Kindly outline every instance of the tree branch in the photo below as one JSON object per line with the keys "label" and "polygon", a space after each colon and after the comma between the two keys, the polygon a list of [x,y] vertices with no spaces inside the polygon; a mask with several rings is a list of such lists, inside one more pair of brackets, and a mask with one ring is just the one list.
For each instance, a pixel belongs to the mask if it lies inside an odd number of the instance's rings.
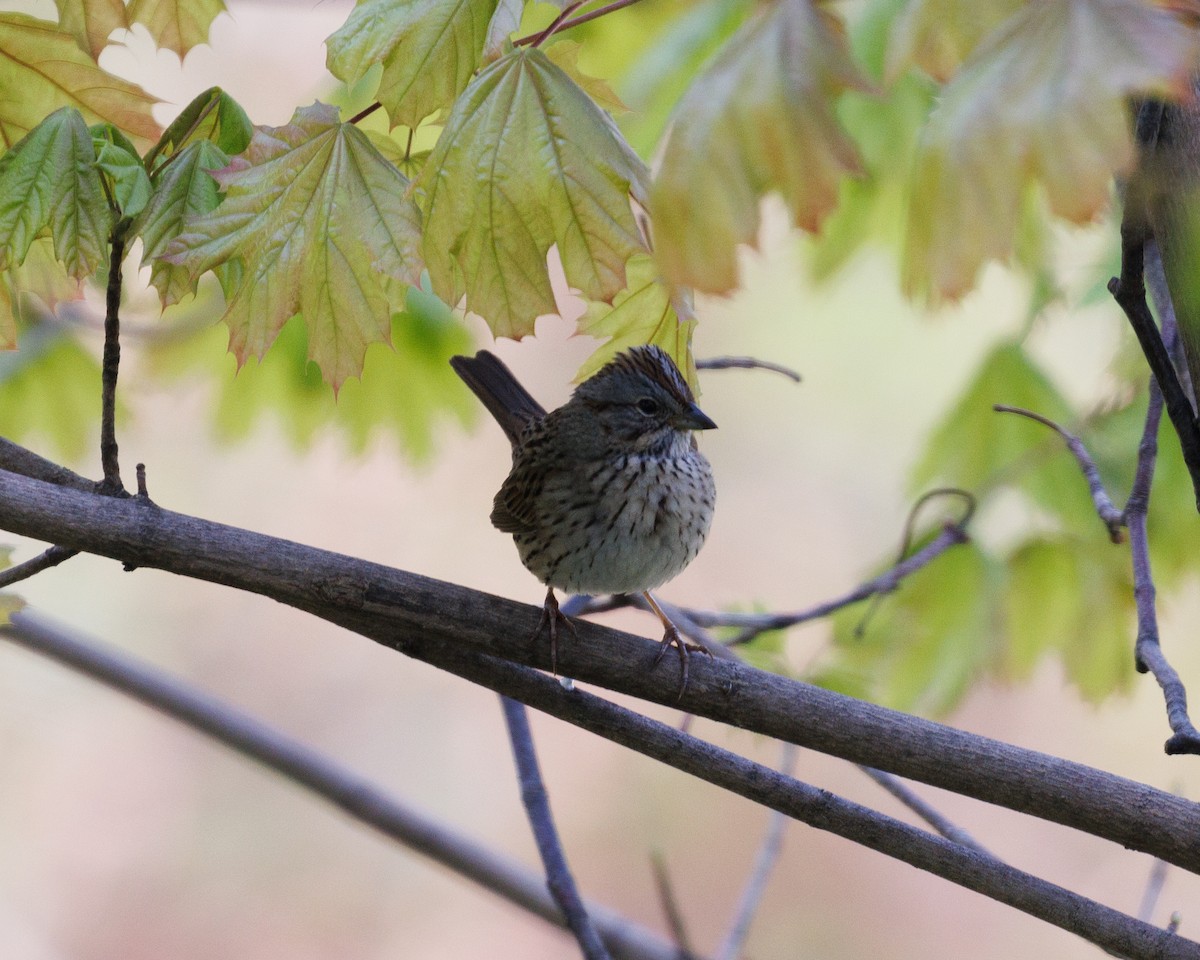
{"label": "tree branch", "polygon": [[522,803],[526,811],[546,874],[548,890],[560,909],[586,960],[609,960],[609,955],[589,917],[569,868],[553,818],[535,750],[525,705],[502,695],[501,701],[518,774]]}
{"label": "tree branch", "polygon": [[[527,637],[540,612],[538,608],[349,557],[164,510],[147,502],[89,495],[0,471],[0,529],[120,560],[124,563],[156,568],[257,593],[340,624],[395,649],[448,668],[457,663],[475,670],[480,653],[549,670],[548,643],[529,644]],[[975,735],[721,659],[697,658],[682,707],[690,712],[1076,828],[1158,857],[1194,872],[1200,872],[1200,805],[1165,792],[1079,764]],[[577,624],[579,638],[558,651],[565,675],[668,706],[675,704],[679,686],[673,671],[649,669],[659,646],[653,641],[583,621]]]}
{"label": "tree branch", "polygon": [[[563,914],[548,892],[543,877],[393,798],[380,788],[298,742],[161,671],[120,652],[74,634],[27,608],[12,615],[10,625],[0,628],[0,635],[31,651],[47,657],[130,696],[198,732],[234,750],[326,800],[356,820],[555,925],[564,928]],[[595,903],[586,906],[616,960],[678,960],[677,950],[656,935]]]}
{"label": "tree branch", "polygon": [[1097,514],[1105,525],[1112,543],[1119,544],[1123,541],[1122,530],[1124,519],[1121,511],[1117,509],[1107,491],[1099,474],[1099,469],[1081,439],[1050,419],[1033,411],[1002,404],[995,404],[992,409],[997,412],[1015,414],[1045,425],[1059,434],[1076,460],[1088,485]]}
{"label": "tree branch", "polygon": [[31,577],[44,570],[55,566],[76,555],[79,551],[55,545],[48,548],[39,555],[12,567],[0,571],[0,588],[5,588]]}

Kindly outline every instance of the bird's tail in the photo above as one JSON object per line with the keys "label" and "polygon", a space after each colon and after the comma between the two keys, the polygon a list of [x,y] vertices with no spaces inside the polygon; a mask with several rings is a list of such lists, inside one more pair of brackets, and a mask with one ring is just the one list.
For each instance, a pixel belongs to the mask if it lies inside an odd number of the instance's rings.
{"label": "bird's tail", "polygon": [[480,351],[473,357],[455,356],[450,359],[450,364],[461,379],[483,403],[499,424],[514,445],[528,423],[545,415],[546,411],[522,386],[504,363],[489,351]]}

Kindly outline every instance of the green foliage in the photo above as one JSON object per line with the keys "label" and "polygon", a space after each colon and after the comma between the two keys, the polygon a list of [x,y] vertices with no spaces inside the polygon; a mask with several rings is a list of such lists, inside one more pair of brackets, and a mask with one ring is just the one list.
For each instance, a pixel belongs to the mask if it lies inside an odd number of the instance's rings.
{"label": "green foliage", "polygon": [[968,688],[995,663],[998,619],[997,587],[1002,577],[1002,567],[975,544],[955,547],[904,581],[895,592],[884,597],[864,620],[864,606],[848,607],[834,616],[834,645],[811,679],[816,682],[867,695],[869,699],[902,710],[940,716],[957,705]]}
{"label": "green foliage", "polygon": [[[10,592],[0,592],[0,627],[9,622],[10,615],[21,608],[26,604],[20,597]],[[0,570],[4,570],[11,566],[12,547],[0,546]]]}
{"label": "green foliage", "polygon": [[167,246],[166,262],[187,269],[192,282],[204,272],[237,258],[245,268],[228,295],[224,319],[231,331],[230,347],[241,364],[251,356],[261,358],[289,317],[300,312],[308,326],[310,355],[336,390],[350,377],[359,375],[367,345],[387,337],[390,313],[403,300],[405,284],[415,281],[421,269],[419,213],[406,195],[408,182],[378,153],[364,134],[351,125],[338,122],[335,109],[319,104],[298,110],[289,126],[259,129],[243,158],[214,175],[227,197],[216,210],[187,221],[186,229]]}
{"label": "green foliage", "polygon": [[74,37],[82,50],[87,53],[95,60],[108,43],[108,38],[114,30],[128,28],[129,24],[127,9],[123,0],[56,0],[60,27]]}
{"label": "green foliage", "polygon": [[836,201],[840,179],[859,170],[857,150],[837,125],[831,99],[842,90],[868,88],[849,56],[839,20],[824,8],[800,3],[781,3],[770,7],[741,29],[691,87],[679,104],[650,199],[660,268],[669,282],[717,293],[737,286],[736,245],[755,242],[759,223],[759,199],[769,189],[782,194],[795,223],[811,231],[817,229]]}
{"label": "green foliage", "polygon": [[130,0],[127,11],[130,22],[144,25],[159,46],[172,50],[182,58],[194,47],[207,41],[209,30],[216,17],[226,9],[223,0]]}
{"label": "green foliage", "polygon": [[149,111],[155,100],[138,87],[101,70],[91,58],[80,49],[74,35],[50,23],[17,13],[0,13],[0,86],[1,90],[20,91],[20,95],[0,97],[0,144],[10,147],[60,107],[69,106],[78,110],[86,123],[110,122],[140,143],[154,141],[160,132]]}
{"label": "green foliage", "polygon": [[377,94],[393,123],[414,128],[432,113],[449,106],[466,87],[481,59],[489,27],[497,6],[496,0],[360,0],[344,25],[327,40],[328,67],[335,76],[347,83],[354,83],[376,64],[384,65]]}
{"label": "green foliage", "polygon": [[368,349],[362,379],[347,381],[334,401],[318,370],[309,360],[306,326],[296,318],[284,325],[272,350],[259,362],[248,363],[234,374],[221,355],[221,331],[207,329],[180,343],[166,341],[152,345],[150,359],[155,375],[169,379],[200,376],[217,384],[214,424],[220,436],[232,440],[248,438],[265,416],[274,417],[297,448],[307,448],[325,431],[336,428],[354,454],[361,454],[380,434],[395,437],[408,457],[419,461],[433,455],[439,428],[448,416],[464,424],[475,417],[479,411],[448,365],[449,356],[471,350],[470,338],[449,309],[424,289],[411,287],[403,310],[391,316],[390,344],[375,344]]}
{"label": "green foliage", "polygon": [[56,257],[65,264],[72,276],[82,279],[93,273],[106,259],[106,243],[111,223],[90,133],[78,110],[64,107],[50,115],[0,159],[0,270],[23,262],[32,242],[39,236],[52,236]]}
{"label": "green foliage", "polygon": [[77,462],[95,440],[98,420],[97,401],[100,389],[100,371],[96,360],[69,335],[38,325],[25,333],[20,351],[0,355],[0,435],[16,442],[49,442],[51,448],[68,461]]}
{"label": "green foliage", "polygon": [[419,184],[425,200],[424,250],[435,292],[447,303],[456,303],[465,295],[467,308],[483,316],[498,336],[520,337],[533,332],[534,318],[557,310],[546,262],[550,247],[556,245],[568,283],[589,299],[611,301],[626,285],[625,264],[643,246],[628,198],[644,196],[647,171],[608,118],[570,77],[539,50],[521,47],[485,68],[456,102]]}

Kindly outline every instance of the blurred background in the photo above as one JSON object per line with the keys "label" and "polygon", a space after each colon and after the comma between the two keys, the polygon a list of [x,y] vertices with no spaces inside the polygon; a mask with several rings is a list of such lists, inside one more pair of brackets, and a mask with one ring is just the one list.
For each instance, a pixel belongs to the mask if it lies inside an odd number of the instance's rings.
{"label": "blurred background", "polygon": [[[577,952],[568,937],[364,828],[289,784],[111,691],[3,642],[0,649],[0,956],[31,960],[201,959],[564,958]],[[1027,329],[1030,281],[995,266],[965,303],[929,314],[899,296],[893,255],[868,249],[822,285],[808,279],[809,240],[790,233],[769,203],[759,251],[745,253],[740,293],[699,303],[696,357],[751,354],[799,370],[801,386],[765,371],[702,371],[702,407],[721,427],[701,439],[718,479],[718,513],[705,551],[662,595],[677,604],[795,610],[848,591],[895,551],[913,496],[907,479],[931,432],[993,344]],[[168,508],[396,566],[537,604],[543,592],[488,520],[491,498],[508,469],[507,441],[450,376],[414,377],[391,397],[348,383],[338,410],[383,404],[428,426],[400,432],[277,413],[254,396],[271,378],[271,358],[236,375],[221,327],[203,333],[185,362],[155,341],[155,297],[131,278],[119,437],[126,478],[145,461],[151,497]],[[81,556],[20,586],[37,610],[161,666],[312,746],[462,831],[537,868],[495,696],[259,597]],[[551,719],[533,716],[534,732],[565,848],[584,894],[666,933],[649,858],[665,858],[696,947],[711,951],[723,936],[769,819],[764,810]],[[792,823],[744,955],[756,958],[1094,957],[1095,948],[1012,910],[841,840]],[[224,86],[259,124],[285,124],[296,106],[335,95],[322,43],[349,13],[349,3],[231,2],[204,45],[181,61],[136,28],[100,60],[161,98],[160,123],[209,85]],[[1044,658],[1027,682],[981,682],[946,720],[957,726],[1193,796],[1199,792],[1195,759],[1162,754],[1168,731],[1157,685],[1132,671],[1125,694],[1085,702],[1056,658]],[[1121,388],[1112,363],[1129,339],[1116,306],[1085,294],[1112,261],[1111,226],[1053,234],[1063,279],[1081,295],[1044,312],[1025,342],[1060,389],[1081,407],[1103,403]],[[922,787],[919,791],[1004,860],[1127,912],[1137,912],[1152,862],[1095,839]],[[544,318],[533,341],[496,343],[478,320],[437,334],[436,349],[494,348],[547,407],[562,403],[594,342],[574,336],[570,320]],[[1164,645],[1185,682],[1200,683],[1195,634],[1200,598],[1193,581],[1161,597]],[[907,813],[849,764],[800,751],[796,776],[903,818]],[[99,473],[92,411],[74,429],[56,420],[29,427],[28,445],[92,476]],[[1183,910],[1182,933],[1196,937],[1198,879],[1170,871],[1153,922]],[[779,744],[698,720],[692,732],[771,765],[779,762]],[[792,630],[782,658],[800,672],[829,647],[829,625]],[[1029,508],[1012,502],[982,516],[983,535],[999,540],[1029,520]],[[62,381],[62,393],[98,406],[99,382]],[[604,619],[657,637],[653,620],[628,611]],[[1166,507],[1191,531],[1197,520],[1183,501]],[[1099,522],[1076,533],[1111,551]],[[677,724],[679,713],[649,706],[650,714]],[[375,345],[367,361],[384,363],[391,349]],[[17,561],[41,549],[18,541]],[[98,331],[84,345],[98,357]]]}

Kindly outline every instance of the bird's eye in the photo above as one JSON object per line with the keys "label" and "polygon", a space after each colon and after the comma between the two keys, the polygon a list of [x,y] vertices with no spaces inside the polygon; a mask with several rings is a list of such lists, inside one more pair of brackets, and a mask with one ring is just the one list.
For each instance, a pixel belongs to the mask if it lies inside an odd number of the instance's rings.
{"label": "bird's eye", "polygon": [[647,397],[640,399],[637,403],[637,407],[639,411],[646,415],[651,416],[658,414],[660,410],[660,406],[658,402],[651,398]]}

